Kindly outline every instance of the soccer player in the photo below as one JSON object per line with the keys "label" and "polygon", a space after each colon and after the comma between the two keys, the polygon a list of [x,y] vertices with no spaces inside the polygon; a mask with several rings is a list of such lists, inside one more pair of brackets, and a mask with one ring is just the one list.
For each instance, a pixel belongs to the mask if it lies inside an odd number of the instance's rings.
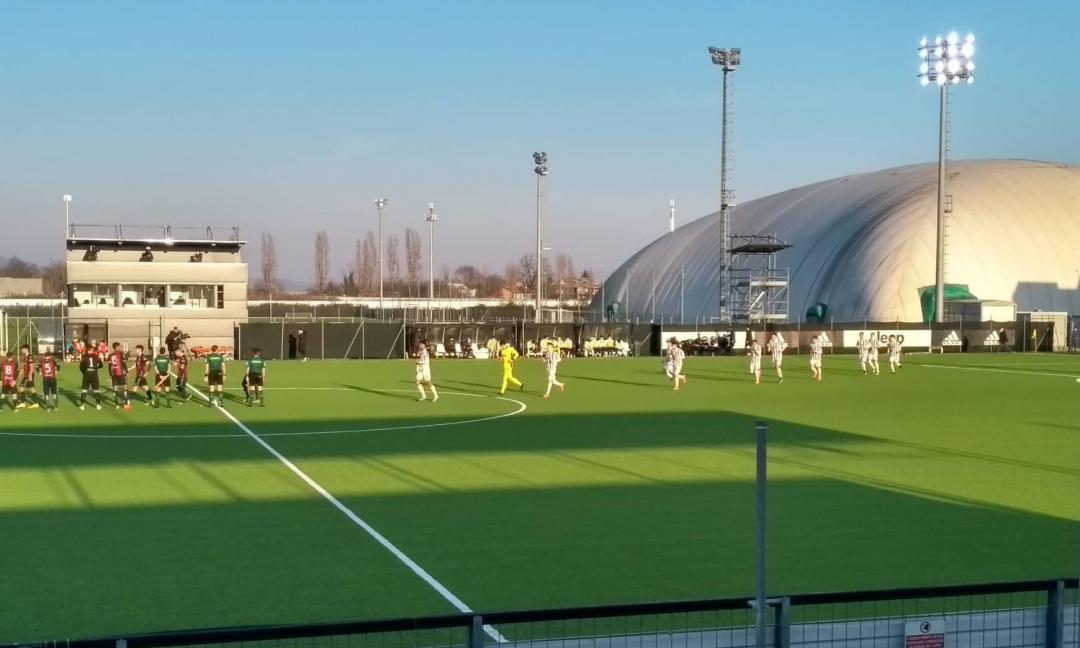
{"label": "soccer player", "polygon": [[880,375],[879,358],[879,348],[878,339],[875,334],[868,339],[867,364],[875,375]]}
{"label": "soccer player", "polygon": [[778,333],[774,333],[771,337],[768,343],[767,348],[771,355],[774,368],[780,383],[783,383],[782,361],[783,363],[783,353],[787,346],[786,342]]}
{"label": "soccer player", "polygon": [[888,353],[891,372],[895,373],[897,368],[901,367],[901,350],[902,350],[900,338],[896,335],[890,335],[888,338]]}
{"label": "soccer player", "polygon": [[819,336],[816,335],[812,337],[810,347],[810,364],[812,379],[820,382],[822,379],[822,354],[823,346]]}
{"label": "soccer player", "polygon": [[222,406],[222,397],[223,387],[226,376],[226,364],[223,356],[219,351],[218,345],[214,344],[211,348],[211,353],[207,355],[204,373],[204,379],[208,386],[209,395],[208,402],[209,406]]}
{"label": "soccer player", "polygon": [[114,400],[115,408],[119,410],[122,406],[125,410],[130,410],[130,402],[127,387],[127,376],[128,370],[127,363],[119,342],[114,342],[112,346],[112,351],[108,356],[109,373],[111,378],[111,384],[114,394]]}
{"label": "soccer player", "polygon": [[99,372],[103,365],[103,360],[98,351],[99,347],[94,340],[87,348],[80,362],[80,369],[82,376],[79,410],[84,410],[88,394],[93,393],[96,410],[102,410],[101,404]]}
{"label": "soccer player", "polygon": [[862,331],[860,331],[856,345],[858,352],[858,358],[860,367],[865,376],[867,373],[867,366],[870,344]]}
{"label": "soccer player", "polygon": [[158,406],[158,399],[163,395],[167,407],[171,408],[171,373],[173,368],[171,360],[167,353],[167,348],[163,346],[159,348],[158,354],[153,360],[153,365],[156,373],[154,391],[158,394],[158,398],[155,398],[154,407]]}
{"label": "soccer player", "polygon": [[184,351],[184,347],[178,347],[175,351],[175,359],[174,363],[177,377],[177,393],[180,399],[179,401],[182,405],[192,398],[187,391],[189,372],[189,359]]}
{"label": "soccer player", "polygon": [[555,342],[549,341],[544,351],[543,357],[547,373],[547,386],[543,398],[549,398],[552,386],[558,386],[561,392],[566,390],[564,384],[557,379],[557,368],[562,359],[560,351]]}
{"label": "soccer player", "polygon": [[[263,395],[263,391],[266,372],[266,366],[265,361],[261,356],[261,349],[257,347],[252,350],[252,356],[247,360],[245,371],[245,377],[249,387],[250,393],[246,399],[247,405],[251,406],[253,400],[258,399],[260,406],[264,407],[265,403]],[[437,392],[434,398],[437,399]],[[434,393],[433,385],[432,389]]]}
{"label": "soccer player", "polygon": [[31,354],[29,345],[23,345],[20,350],[21,369],[20,378],[20,399],[19,408],[28,407],[32,409],[38,408],[37,398],[35,384],[35,365]]}
{"label": "soccer player", "polygon": [[430,365],[430,355],[427,340],[420,340],[416,363],[416,383],[420,396],[419,401],[423,401],[427,398],[424,387],[426,385],[430,387],[432,392],[432,402],[436,402],[439,398],[437,390],[432,381]]}
{"label": "soccer player", "polygon": [[132,369],[135,372],[134,391],[143,390],[146,397],[145,405],[153,405],[153,392],[149,385],[147,377],[149,361],[149,357],[145,354],[143,345],[138,345],[135,347],[136,353]]}
{"label": "soccer player", "polygon": [[13,353],[9,351],[0,363],[0,393],[11,407],[13,412],[17,411],[16,399],[18,392],[18,367]]}
{"label": "soccer player", "polygon": [[680,347],[676,338],[673,337],[668,340],[668,350],[671,360],[671,364],[669,376],[673,382],[673,390],[677,392],[680,388],[680,384],[685,384],[688,378],[682,374],[682,367],[685,357],[685,353]]}
{"label": "soccer player", "polygon": [[750,360],[750,373],[754,376],[755,384],[760,384],[762,347],[755,337],[752,341],[748,349],[747,354]]}
{"label": "soccer player", "polygon": [[107,341],[103,339],[99,342],[97,342],[97,352],[103,363],[108,354],[108,346]]}
{"label": "soccer player", "polygon": [[515,348],[504,340],[499,340],[499,356],[502,366],[502,380],[500,394],[504,394],[509,383],[518,387],[522,392],[524,389],[523,383],[513,375],[514,366],[520,354]]}
{"label": "soccer player", "polygon": [[47,352],[43,358],[39,361],[38,370],[42,376],[43,386],[43,393],[44,407],[53,411],[58,409],[57,377],[60,367],[55,358],[52,352]]}

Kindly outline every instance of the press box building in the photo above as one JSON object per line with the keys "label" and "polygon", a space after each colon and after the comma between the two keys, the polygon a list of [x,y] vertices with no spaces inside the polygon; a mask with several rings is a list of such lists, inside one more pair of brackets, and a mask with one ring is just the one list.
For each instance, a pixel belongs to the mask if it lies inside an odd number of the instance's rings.
{"label": "press box building", "polygon": [[75,226],[69,227],[66,245],[68,323],[65,332],[67,339],[107,339],[133,348],[136,344],[160,346],[166,334],[175,326],[191,337],[185,342],[192,351],[215,344],[232,350],[234,326],[247,320],[248,268],[241,255],[243,244],[237,229],[155,227],[150,228]]}

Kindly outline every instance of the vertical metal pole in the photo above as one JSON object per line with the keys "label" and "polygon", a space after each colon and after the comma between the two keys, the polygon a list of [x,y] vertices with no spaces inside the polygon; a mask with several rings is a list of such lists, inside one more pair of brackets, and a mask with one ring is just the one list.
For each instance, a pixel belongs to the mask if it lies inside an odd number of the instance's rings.
{"label": "vertical metal pole", "polygon": [[685,270],[684,266],[680,268],[680,324],[684,324],[684,290]]}
{"label": "vertical metal pole", "polygon": [[382,222],[382,206],[381,202],[377,205],[378,217],[378,237],[379,241],[378,252],[379,284],[379,301],[380,317],[382,317],[383,309],[384,286],[383,281],[383,245]]}
{"label": "vertical metal pole", "polygon": [[766,506],[767,456],[767,423],[759,420],[756,424],[756,544],[757,548],[756,573],[756,648],[766,648]]}
{"label": "vertical metal pole", "polygon": [[542,320],[542,266],[541,261],[542,249],[541,208],[542,174],[537,173],[536,211],[536,313],[535,321],[539,324]]}
{"label": "vertical metal pole", "polygon": [[429,221],[429,319],[431,316],[431,310],[434,306],[434,244],[433,240],[434,220]]}
{"label": "vertical metal pole", "polygon": [[655,268],[652,271],[652,299],[651,318],[651,322],[655,322],[656,316],[656,279]]}
{"label": "vertical metal pole", "polygon": [[723,74],[722,107],[721,195],[721,228],[720,267],[718,305],[718,313],[720,322],[728,321],[729,263],[729,235],[730,225],[728,175],[728,154],[729,122],[728,118],[729,106],[728,79],[729,72],[725,67]]}
{"label": "vertical metal pole", "polygon": [[945,211],[946,145],[946,128],[948,101],[948,82],[941,87],[940,98],[939,131],[939,150],[937,196],[937,230],[936,253],[935,286],[935,321],[939,323],[944,322],[944,261]]}

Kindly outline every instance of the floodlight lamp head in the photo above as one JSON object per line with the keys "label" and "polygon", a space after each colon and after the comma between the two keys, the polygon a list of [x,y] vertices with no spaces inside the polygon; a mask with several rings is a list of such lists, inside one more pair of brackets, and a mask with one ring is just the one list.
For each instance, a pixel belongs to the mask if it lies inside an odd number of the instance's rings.
{"label": "floodlight lamp head", "polygon": [[375,206],[380,209],[388,206],[388,199],[383,198],[379,198],[374,201]]}
{"label": "floodlight lamp head", "polygon": [[547,156],[546,152],[540,151],[542,152],[534,152],[533,155],[534,162],[537,166],[541,166],[547,164]]}
{"label": "floodlight lamp head", "polygon": [[68,195],[66,194],[64,195],[63,196],[63,201],[68,203],[72,202],[72,195]]}

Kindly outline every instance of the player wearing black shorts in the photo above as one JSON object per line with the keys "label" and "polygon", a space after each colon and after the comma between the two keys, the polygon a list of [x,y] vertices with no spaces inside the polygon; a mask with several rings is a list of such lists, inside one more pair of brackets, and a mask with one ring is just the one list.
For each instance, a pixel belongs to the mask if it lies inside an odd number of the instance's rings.
{"label": "player wearing black shorts", "polygon": [[246,392],[246,401],[248,406],[252,405],[253,400],[258,400],[261,407],[266,405],[263,396],[263,390],[266,367],[265,361],[261,356],[261,348],[253,348],[252,355],[248,360],[245,371],[245,377],[250,394]]}
{"label": "player wearing black shorts", "polygon": [[39,363],[38,370],[42,377],[43,385],[43,404],[46,409],[54,411],[58,408],[58,401],[57,378],[60,366],[51,352],[47,352],[44,357]]}
{"label": "player wearing black shorts", "polygon": [[112,387],[114,394],[114,401],[116,409],[120,409],[122,407],[126,410],[130,410],[130,402],[127,387],[127,380],[128,366],[119,342],[114,342],[112,346],[112,351],[109,356],[108,361]]}
{"label": "player wearing black shorts", "polygon": [[153,404],[153,393],[150,387],[147,377],[150,359],[145,353],[143,345],[137,345],[135,348],[135,357],[134,357],[131,370],[135,371],[135,379],[133,385],[135,391],[143,390],[146,397],[145,404],[149,406]]}
{"label": "player wearing black shorts", "polygon": [[15,401],[18,391],[18,368],[17,363],[12,352],[9,351],[0,363],[0,394],[3,398],[11,407],[12,411],[16,411],[17,406]]}
{"label": "player wearing black shorts", "polygon": [[[154,359],[153,363],[156,373],[154,391],[159,397],[163,394],[166,405],[171,409],[171,398],[170,394],[171,382],[172,362],[165,347],[161,347],[158,354]],[[156,408],[157,402],[154,403]]]}
{"label": "player wearing black shorts", "polygon": [[178,347],[175,352],[175,365],[177,380],[177,391],[182,403],[189,401],[191,397],[187,392],[187,388],[189,375],[189,361],[187,356],[184,352],[183,348]]}
{"label": "player wearing black shorts", "polygon": [[23,345],[20,350],[20,363],[21,367],[19,384],[20,400],[18,407],[22,408],[27,407],[34,409],[38,408],[36,388],[35,385],[35,367],[33,358],[31,354],[29,345]]}
{"label": "player wearing black shorts", "polygon": [[222,399],[223,387],[226,376],[226,367],[223,355],[220,352],[217,344],[211,346],[211,353],[207,355],[204,373],[204,379],[207,383],[209,392],[208,405],[222,407]]}
{"label": "player wearing black shorts", "polygon": [[79,409],[84,411],[88,394],[93,393],[96,410],[102,410],[101,405],[99,372],[103,365],[103,361],[98,352],[96,347],[89,347],[84,354],[80,363],[80,369],[82,377]]}

